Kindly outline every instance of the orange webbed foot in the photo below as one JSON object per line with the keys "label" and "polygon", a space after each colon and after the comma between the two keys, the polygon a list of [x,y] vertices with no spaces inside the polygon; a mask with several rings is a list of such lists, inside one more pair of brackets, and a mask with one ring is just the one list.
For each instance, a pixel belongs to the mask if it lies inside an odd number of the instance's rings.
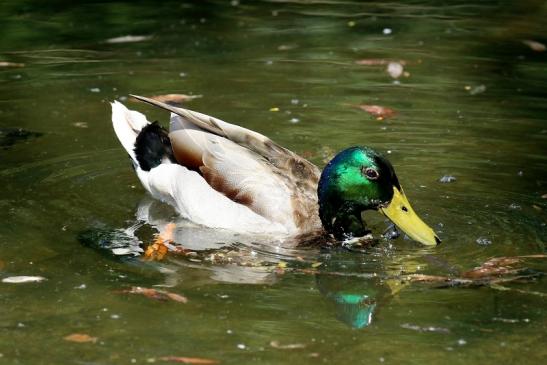
{"label": "orange webbed foot", "polygon": [[173,223],[169,223],[166,227],[165,231],[157,235],[157,236],[153,243],[147,246],[146,250],[144,254],[144,258],[148,260],[157,261],[162,260],[169,250],[166,244],[174,241],[174,231],[177,226]]}

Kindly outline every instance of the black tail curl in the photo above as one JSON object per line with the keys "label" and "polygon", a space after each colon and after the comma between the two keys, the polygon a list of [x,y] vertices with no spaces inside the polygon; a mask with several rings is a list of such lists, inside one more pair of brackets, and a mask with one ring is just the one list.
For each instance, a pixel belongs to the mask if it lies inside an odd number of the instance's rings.
{"label": "black tail curl", "polygon": [[169,159],[172,162],[176,162],[169,137],[167,131],[162,127],[156,121],[144,127],[140,132],[136,139],[134,151],[138,162],[141,169],[145,171],[150,171],[151,169],[160,165],[165,158]]}

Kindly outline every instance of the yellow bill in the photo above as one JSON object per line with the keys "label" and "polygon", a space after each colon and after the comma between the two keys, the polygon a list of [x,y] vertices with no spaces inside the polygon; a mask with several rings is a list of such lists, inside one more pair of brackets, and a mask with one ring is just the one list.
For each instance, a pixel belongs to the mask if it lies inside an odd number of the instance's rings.
{"label": "yellow bill", "polygon": [[385,206],[379,208],[379,211],[387,217],[399,228],[411,238],[425,245],[438,245],[441,241],[432,229],[419,218],[410,205],[403,191],[399,191],[395,186],[392,200]]}

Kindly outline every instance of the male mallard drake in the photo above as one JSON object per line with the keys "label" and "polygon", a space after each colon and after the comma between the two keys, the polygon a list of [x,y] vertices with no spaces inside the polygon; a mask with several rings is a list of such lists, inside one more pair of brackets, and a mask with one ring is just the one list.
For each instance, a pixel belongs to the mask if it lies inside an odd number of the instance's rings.
{"label": "male mallard drake", "polygon": [[128,109],[119,102],[112,103],[112,122],[118,138],[130,157],[141,183],[153,196],[174,206],[182,217],[205,226],[249,233],[281,234],[290,236],[314,231],[323,228],[338,238],[360,237],[367,232],[360,214],[365,210],[372,209],[380,211],[412,238],[424,244],[435,245],[441,242],[434,232],[413,211],[388,160],[368,147],[353,147],[342,151],[331,160],[322,172],[310,162],[258,133],[194,111],[176,107],[141,96],[133,97],[171,112],[169,133],[156,122],[150,123],[143,114]]}

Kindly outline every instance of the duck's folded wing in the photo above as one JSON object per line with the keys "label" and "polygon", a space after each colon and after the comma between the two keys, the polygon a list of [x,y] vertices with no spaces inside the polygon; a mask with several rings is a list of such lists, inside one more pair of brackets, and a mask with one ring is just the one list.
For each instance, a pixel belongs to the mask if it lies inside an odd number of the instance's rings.
{"label": "duck's folded wing", "polygon": [[317,184],[320,172],[317,167],[294,153],[280,146],[261,134],[220,120],[203,114],[172,106],[142,97],[137,98],[172,112],[170,131],[170,137],[176,159],[183,165],[200,173],[210,186],[235,202],[248,207],[254,212],[273,222],[280,223],[291,231],[304,231],[317,228],[319,224],[317,216]]}
{"label": "duck's folded wing", "polygon": [[177,124],[171,124],[171,132],[178,128],[188,128],[189,124],[195,127],[230,140],[237,144],[247,148],[266,158],[269,162],[281,169],[286,169],[297,170],[298,175],[302,175],[306,178],[314,176],[319,179],[320,173],[319,169],[313,164],[289,150],[279,145],[266,136],[251,130],[232,124],[223,121],[217,118],[187,109],[177,107],[170,105],[148,98],[135,95],[131,96],[135,98],[169,111],[181,117],[183,127],[177,127]]}
{"label": "duck's folded wing", "polygon": [[274,223],[255,213],[247,207],[233,201],[210,186],[201,175],[194,171],[189,170],[185,167],[177,164],[163,164],[149,171],[148,178],[148,185],[153,196],[174,206],[180,215],[196,223],[210,227],[227,229],[237,231],[264,233],[290,233],[280,224]]}

